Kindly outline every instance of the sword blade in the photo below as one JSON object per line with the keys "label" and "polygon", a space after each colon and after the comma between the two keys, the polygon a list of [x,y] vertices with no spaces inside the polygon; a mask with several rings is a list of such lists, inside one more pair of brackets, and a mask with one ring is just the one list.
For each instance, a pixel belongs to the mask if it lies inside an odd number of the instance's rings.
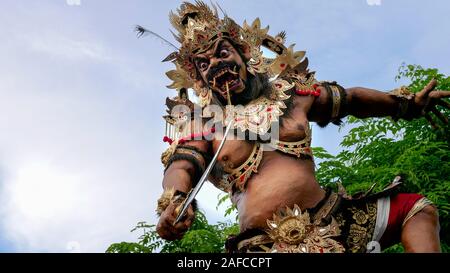
{"label": "sword blade", "polygon": [[181,205],[181,209],[178,214],[174,222],[174,225],[179,222],[184,215],[189,206],[195,198],[196,196],[207,179],[207,178],[214,166],[220,152],[224,145],[226,139],[229,132],[233,126],[233,120],[232,118],[226,129],[224,135],[216,152],[214,156],[197,184],[188,194],[185,200]]}

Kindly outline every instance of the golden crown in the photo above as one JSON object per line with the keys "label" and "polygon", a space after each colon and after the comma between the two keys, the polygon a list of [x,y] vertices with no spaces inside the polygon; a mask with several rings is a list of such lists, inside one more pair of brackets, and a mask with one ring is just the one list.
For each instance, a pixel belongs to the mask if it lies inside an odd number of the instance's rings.
{"label": "golden crown", "polygon": [[[168,88],[178,89],[187,88],[193,88],[200,97],[205,96],[208,101],[208,92],[205,92],[194,85],[197,75],[196,69],[192,59],[195,55],[203,52],[209,49],[217,40],[226,38],[238,45],[246,45],[250,50],[251,57],[247,63],[249,72],[253,74],[258,73],[267,73],[272,77],[292,71],[292,69],[301,67],[306,70],[307,64],[307,58],[301,63],[305,55],[305,51],[294,51],[294,44],[287,48],[284,44],[286,37],[286,32],[281,32],[274,37],[268,34],[269,27],[261,28],[261,24],[259,18],[255,19],[250,26],[245,20],[242,27],[236,23],[226,15],[221,20],[218,14],[217,7],[213,5],[210,7],[202,1],[197,1],[194,3],[184,2],[175,12],[170,12],[170,21],[178,33],[174,35],[176,39],[181,45],[180,50],[171,54],[163,61],[173,61],[176,65],[176,69],[165,73],[173,82]],[[277,54],[276,58],[266,58],[261,51],[262,46]],[[204,105],[208,103],[200,103]]]}

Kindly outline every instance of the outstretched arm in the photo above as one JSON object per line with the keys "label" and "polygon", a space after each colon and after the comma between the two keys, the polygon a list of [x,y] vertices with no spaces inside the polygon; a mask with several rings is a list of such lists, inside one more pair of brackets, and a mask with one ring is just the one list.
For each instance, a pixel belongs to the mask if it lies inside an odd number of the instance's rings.
{"label": "outstretched arm", "polygon": [[[311,121],[315,121],[321,124],[325,124],[331,121],[350,115],[360,118],[390,116],[396,119],[402,118],[408,120],[416,118],[424,117],[430,122],[433,127],[437,126],[431,117],[430,112],[434,114],[443,122],[447,123],[448,119],[436,109],[437,104],[450,109],[450,104],[442,99],[450,96],[450,92],[434,90],[436,86],[437,82],[433,79],[421,92],[414,94],[408,94],[405,89],[399,89],[394,92],[388,93],[366,88],[358,87],[345,89],[334,86],[335,92],[329,91],[330,87],[323,85],[319,87],[321,91],[320,96],[313,101],[309,113],[309,117]],[[335,91],[340,88],[340,92]]]}
{"label": "outstretched arm", "polygon": [[399,107],[399,102],[392,96],[384,92],[381,92],[377,90],[360,87],[355,87],[346,89],[347,97],[347,115],[352,115],[358,118],[376,117],[395,116]]}

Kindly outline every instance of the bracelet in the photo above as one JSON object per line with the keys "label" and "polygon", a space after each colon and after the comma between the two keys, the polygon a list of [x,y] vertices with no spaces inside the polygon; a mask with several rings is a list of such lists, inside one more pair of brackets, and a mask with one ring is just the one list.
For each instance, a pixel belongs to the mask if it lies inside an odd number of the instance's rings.
{"label": "bracelet", "polygon": [[399,103],[399,105],[397,111],[393,116],[392,118],[396,121],[400,119],[401,118],[406,118],[408,114],[408,112],[409,106],[415,96],[415,94],[411,92],[410,92],[409,88],[405,86],[402,86],[398,88],[393,90],[388,93],[389,94],[395,98]]}
{"label": "bracelet", "polygon": [[399,87],[389,92],[389,94],[394,96],[398,98],[402,98],[405,99],[410,100],[414,98],[415,94],[410,91],[408,87],[404,86]]}
{"label": "bracelet", "polygon": [[[161,196],[157,201],[157,207],[156,211],[159,217],[165,211],[168,206],[172,203],[179,205],[183,204],[187,198],[187,194],[178,190],[175,190],[174,187],[172,187],[165,189]],[[191,204],[194,211],[194,213],[197,209],[197,203],[196,199],[194,199]]]}
{"label": "bracelet", "polygon": [[161,196],[158,200],[157,203],[157,207],[156,211],[159,216],[160,216],[162,212],[164,212],[166,208],[171,204],[169,203],[179,203],[183,202],[187,195],[183,192],[174,189],[174,187],[170,187],[170,188],[165,189]]}

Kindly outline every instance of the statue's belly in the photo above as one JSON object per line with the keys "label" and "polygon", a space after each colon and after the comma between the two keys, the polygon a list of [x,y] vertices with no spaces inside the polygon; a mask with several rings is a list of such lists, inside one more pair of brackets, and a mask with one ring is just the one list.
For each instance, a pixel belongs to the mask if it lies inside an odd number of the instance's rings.
{"label": "statue's belly", "polygon": [[313,162],[309,160],[302,160],[293,158],[278,152],[265,152],[258,173],[253,175],[248,182],[246,191],[234,194],[232,198],[238,209],[241,231],[253,228],[266,228],[266,219],[272,218],[273,213],[280,208],[291,207],[296,204],[302,209],[314,207],[325,195],[325,191],[321,188],[315,179]]}

